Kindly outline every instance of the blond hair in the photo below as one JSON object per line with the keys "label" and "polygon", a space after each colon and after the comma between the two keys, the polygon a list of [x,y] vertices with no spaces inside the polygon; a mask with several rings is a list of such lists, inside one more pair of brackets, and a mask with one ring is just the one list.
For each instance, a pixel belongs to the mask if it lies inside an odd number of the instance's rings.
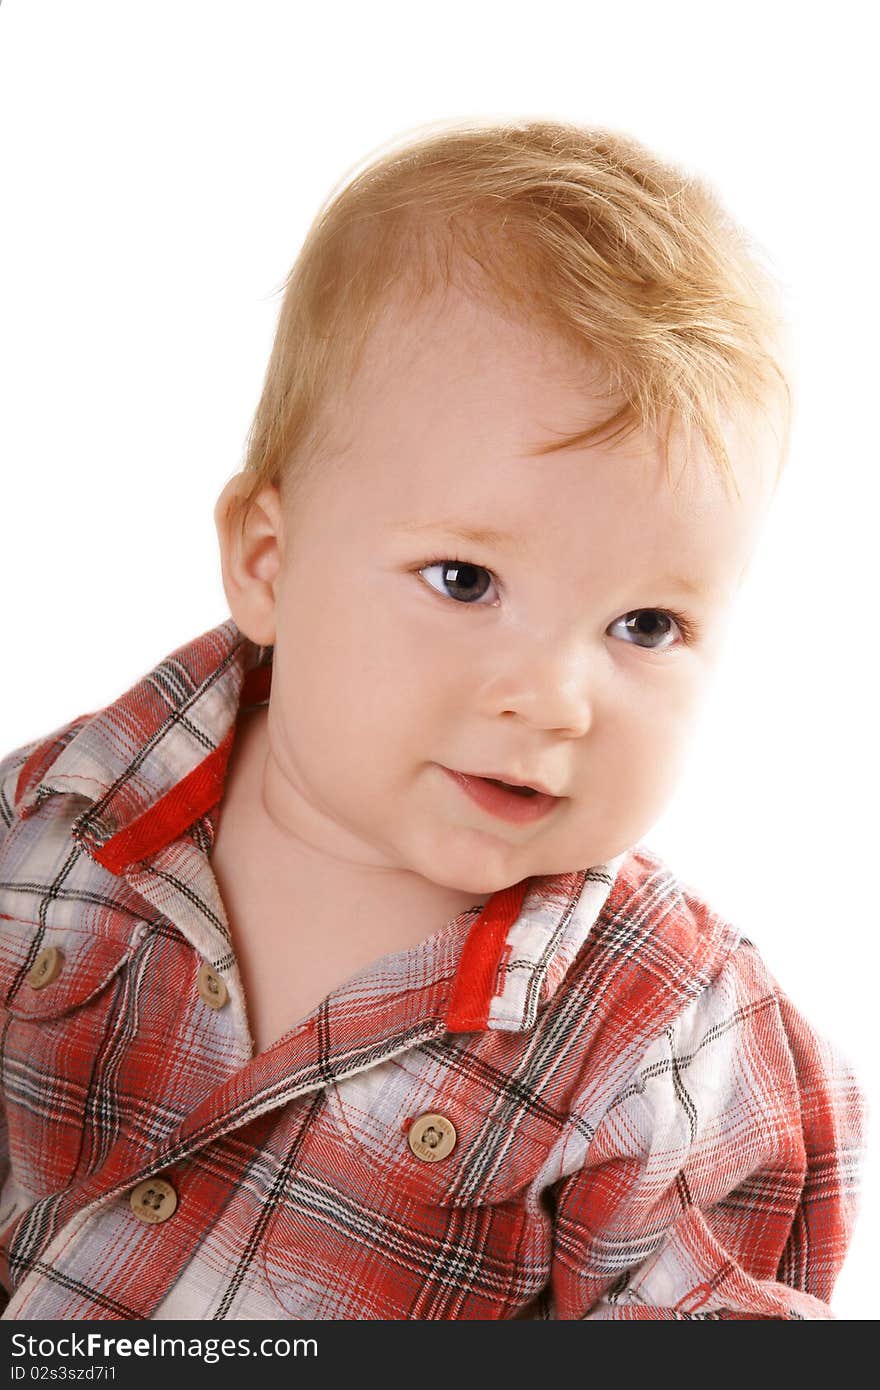
{"label": "blond hair", "polygon": [[707,183],[661,161],[633,139],[617,133],[542,120],[519,123],[441,123],[380,152],[344,179],[319,211],[288,277],[271,356],[248,441],[240,506],[245,514],[263,484],[283,482],[292,492],[314,464],[332,432],[331,401],[352,379],[371,329],[392,298],[412,308],[428,293],[459,276],[473,292],[493,291],[499,306],[525,315],[597,361],[606,373],[613,409],[596,424],[541,450],[610,440],[640,427],[655,432],[665,420],[664,449],[668,468],[670,431],[676,423],[701,435],[716,466],[738,491],[721,430],[724,417],[746,405],[761,409],[781,396],[785,403],[780,469],[788,446],[791,392],[781,350],[784,328],[775,281],[744,232],[732,221]]}

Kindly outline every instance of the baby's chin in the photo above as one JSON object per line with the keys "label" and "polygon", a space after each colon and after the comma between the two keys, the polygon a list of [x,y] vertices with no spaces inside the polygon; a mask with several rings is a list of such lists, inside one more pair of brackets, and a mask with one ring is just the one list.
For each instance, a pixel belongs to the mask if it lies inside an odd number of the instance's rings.
{"label": "baby's chin", "polygon": [[609,854],[605,859],[584,857],[575,864],[565,857],[536,856],[531,861],[527,856],[518,858],[510,857],[509,863],[490,870],[457,871],[451,867],[445,872],[438,872],[436,865],[432,867],[431,873],[422,874],[438,887],[468,895],[472,906],[484,906],[494,894],[517,884],[528,878],[552,877],[580,872],[605,862],[614,856]]}
{"label": "baby's chin", "polygon": [[478,874],[466,876],[465,881],[456,885],[464,891],[475,894],[473,903],[487,901],[493,894],[528,878],[553,878],[566,875],[581,873],[592,868],[606,865],[630,847],[634,842],[621,842],[617,845],[608,843],[601,846],[587,846],[583,853],[573,859],[572,855],[547,853],[521,856],[515,867],[512,861],[507,872],[482,876]]}
{"label": "baby's chin", "polygon": [[549,825],[515,826],[463,823],[452,817],[414,816],[406,823],[397,822],[383,843],[388,862],[419,876],[439,889],[468,895],[473,904],[485,904],[492,895],[530,878],[548,878],[579,873],[608,863],[636,841],[624,839],[631,826],[618,825],[618,834],[590,832],[600,827],[586,825],[581,832],[574,824],[560,825],[555,834]]}

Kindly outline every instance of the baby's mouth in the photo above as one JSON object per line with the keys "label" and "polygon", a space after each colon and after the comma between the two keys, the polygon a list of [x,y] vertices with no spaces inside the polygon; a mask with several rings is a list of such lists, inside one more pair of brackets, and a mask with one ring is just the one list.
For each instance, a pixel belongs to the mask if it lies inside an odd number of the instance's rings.
{"label": "baby's mouth", "polygon": [[463,791],[486,812],[509,822],[525,825],[542,819],[549,815],[564,799],[528,785],[513,785],[501,779],[474,773],[462,773],[445,767],[446,774],[456,781]]}
{"label": "baby's mouth", "polygon": [[536,789],[526,786],[513,785],[493,778],[483,778],[482,780],[487,781],[503,789],[522,796],[531,797],[537,795]]}

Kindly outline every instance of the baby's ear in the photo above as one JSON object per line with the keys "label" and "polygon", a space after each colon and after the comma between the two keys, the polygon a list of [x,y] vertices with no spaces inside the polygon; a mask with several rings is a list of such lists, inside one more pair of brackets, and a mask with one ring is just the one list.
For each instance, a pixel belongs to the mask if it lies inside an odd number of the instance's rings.
{"label": "baby's ear", "polygon": [[286,536],[286,528],[285,516],[279,488],[275,483],[267,483],[257,492],[252,501],[252,509],[258,514],[262,513],[262,527],[271,529],[277,541],[280,550],[283,554]]}
{"label": "baby's ear", "polygon": [[275,640],[275,617],[276,587],[282,563],[284,539],[283,514],[277,487],[269,483],[248,499],[245,479],[239,473],[226,484],[215,504],[214,516],[219,542],[223,585],[232,616],[240,630],[259,645],[272,645]]}
{"label": "baby's ear", "polygon": [[242,544],[248,537],[248,532],[258,532],[262,535],[271,534],[277,537],[279,544],[284,545],[284,518],[279,489],[275,484],[266,484],[255,493],[249,493],[245,474],[241,471],[228,481],[217,498],[213,512],[214,520],[222,550],[226,550],[233,544]]}

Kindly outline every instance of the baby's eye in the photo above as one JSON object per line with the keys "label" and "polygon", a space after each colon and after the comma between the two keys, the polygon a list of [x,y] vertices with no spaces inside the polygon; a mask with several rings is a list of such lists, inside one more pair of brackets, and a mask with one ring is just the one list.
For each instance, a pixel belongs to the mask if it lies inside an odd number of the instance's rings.
{"label": "baby's eye", "polygon": [[[466,603],[473,603],[484,595],[488,587],[484,582],[484,575],[491,579],[489,571],[482,567],[468,562],[450,559],[440,559],[429,563],[418,571],[422,576],[433,570],[440,571],[440,582],[445,588],[447,595]],[[437,592],[441,592],[432,581],[426,580]]]}
{"label": "baby's eye", "polygon": [[636,645],[656,650],[674,645],[676,631],[681,641],[686,640],[683,623],[672,614],[663,609],[644,609],[631,611],[613,622],[609,630],[613,635],[615,627],[628,635],[623,639]]}
{"label": "baby's eye", "polygon": [[[615,621],[608,630],[613,634],[624,635],[624,640],[636,645],[653,650],[663,650],[675,645],[677,640],[686,644],[694,640],[695,625],[680,615],[661,609],[641,609],[631,611]],[[425,577],[433,570],[439,571],[439,587],[426,577],[426,581],[432,589],[465,604],[475,604],[486,594],[492,581],[491,573],[483,567],[459,559],[436,559],[417,571]],[[618,634],[613,633],[616,628],[621,629]]]}

